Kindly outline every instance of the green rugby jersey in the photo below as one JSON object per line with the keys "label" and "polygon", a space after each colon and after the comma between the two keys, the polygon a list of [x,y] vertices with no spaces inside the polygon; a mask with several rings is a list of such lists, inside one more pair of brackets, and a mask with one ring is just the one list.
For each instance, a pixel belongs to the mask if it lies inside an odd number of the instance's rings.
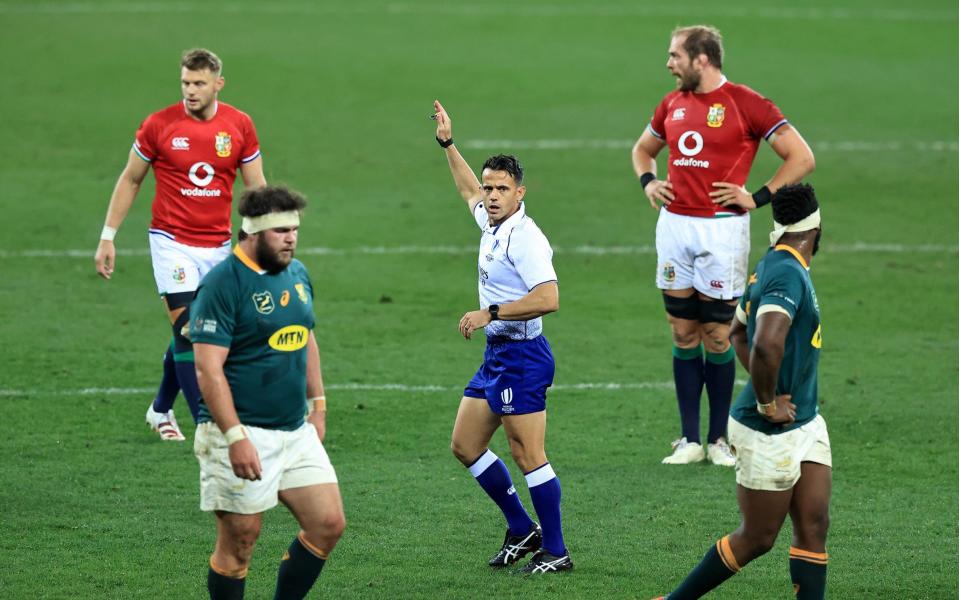
{"label": "green rugby jersey", "polygon": [[756,328],[757,311],[764,305],[773,305],[789,315],[792,322],[785,341],[784,355],[780,368],[776,390],[776,394],[791,394],[796,408],[796,421],[788,425],[772,424],[758,413],[751,378],[736,400],[731,410],[731,416],[747,427],[768,434],[782,433],[799,427],[814,419],[818,412],[818,361],[822,343],[819,307],[815,291],[804,261],[799,253],[787,245],[776,245],[761,259],[749,281],[744,295],[740,301],[740,308],[747,314],[747,340],[751,351]]}
{"label": "green rugby jersey", "polygon": [[[190,335],[193,342],[213,344],[230,348],[224,368],[239,418],[243,424],[272,429],[294,430],[303,424],[306,410],[306,370],[308,337],[315,324],[312,302],[313,290],[306,268],[295,258],[286,269],[276,274],[266,273],[236,245],[233,255],[212,269],[202,280],[190,309]],[[205,402],[200,403],[200,423],[213,420]]]}

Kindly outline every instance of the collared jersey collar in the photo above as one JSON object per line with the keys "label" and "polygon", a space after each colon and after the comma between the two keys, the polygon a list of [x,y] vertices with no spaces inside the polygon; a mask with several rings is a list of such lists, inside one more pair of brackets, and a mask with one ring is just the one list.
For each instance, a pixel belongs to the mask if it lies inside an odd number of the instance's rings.
{"label": "collared jersey collar", "polygon": [[785,244],[779,244],[774,246],[774,250],[779,251],[786,251],[793,255],[808,272],[810,267],[801,254],[797,250],[790,246]]}
{"label": "collared jersey collar", "polygon": [[521,220],[525,218],[525,202],[521,201],[518,210],[512,215],[504,221],[497,225],[487,225],[484,232],[489,233],[498,238],[507,238],[514,227],[515,228]]}
{"label": "collared jersey collar", "polygon": [[721,75],[720,82],[716,88],[708,92],[694,92],[695,94],[700,95],[706,95],[711,94],[721,89],[728,81],[727,77],[725,75]]}
{"label": "collared jersey collar", "polygon": [[233,253],[241,263],[261,276],[267,272],[263,269],[245,253],[238,243],[234,248]]}

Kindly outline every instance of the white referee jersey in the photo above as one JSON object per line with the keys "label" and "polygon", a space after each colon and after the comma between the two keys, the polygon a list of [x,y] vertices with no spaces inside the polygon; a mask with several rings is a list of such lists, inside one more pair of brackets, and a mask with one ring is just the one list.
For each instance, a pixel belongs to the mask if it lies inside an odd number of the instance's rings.
{"label": "white referee jersey", "polygon": [[[518,211],[499,225],[490,226],[488,214],[482,202],[474,207],[474,218],[483,232],[480,244],[478,262],[478,286],[480,307],[484,309],[493,304],[504,304],[519,300],[535,287],[544,283],[558,280],[552,264],[552,250],[546,237],[525,211],[525,203],[521,203]],[[542,317],[525,321],[493,321],[484,329],[488,338],[505,337],[516,340],[533,339],[542,334]]]}

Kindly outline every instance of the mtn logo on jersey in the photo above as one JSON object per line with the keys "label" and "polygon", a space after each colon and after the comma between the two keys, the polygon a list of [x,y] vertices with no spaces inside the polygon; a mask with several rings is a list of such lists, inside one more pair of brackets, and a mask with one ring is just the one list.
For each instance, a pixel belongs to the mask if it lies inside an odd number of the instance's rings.
{"label": "mtn logo on jersey", "polygon": [[308,338],[308,331],[303,325],[291,325],[278,330],[269,338],[268,343],[270,347],[276,350],[286,352],[290,352],[298,350],[302,348],[307,344]]}
{"label": "mtn logo on jersey", "polygon": [[222,131],[217,133],[215,140],[215,147],[217,156],[223,158],[230,157],[232,146],[230,134]]}
{"label": "mtn logo on jersey", "polygon": [[222,192],[218,189],[204,189],[213,181],[215,174],[213,166],[206,162],[201,161],[193,164],[188,172],[188,176],[191,182],[198,187],[192,188],[180,188],[181,195],[185,196],[220,197]]}
{"label": "mtn logo on jersey", "polygon": [[716,103],[709,108],[707,116],[707,125],[712,128],[717,128],[722,127],[725,116],[725,108],[721,103]]}
{"label": "mtn logo on jersey", "polygon": [[189,138],[187,137],[172,137],[171,148],[174,150],[190,150]]}

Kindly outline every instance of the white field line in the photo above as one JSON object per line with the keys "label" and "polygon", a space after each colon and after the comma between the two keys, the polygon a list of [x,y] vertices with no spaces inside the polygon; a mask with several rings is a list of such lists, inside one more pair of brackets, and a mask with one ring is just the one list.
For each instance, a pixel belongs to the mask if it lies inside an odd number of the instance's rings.
{"label": "white field line", "polygon": [[[624,150],[632,148],[637,140],[623,139],[533,139],[523,140],[501,139],[466,140],[462,145],[469,149],[492,150]],[[813,151],[824,152],[891,152],[908,151],[931,152],[959,152],[959,141],[951,140],[934,140],[929,141],[825,141],[812,143]]]}
{"label": "white field line", "polygon": [[[374,255],[472,255],[477,253],[476,246],[358,246],[353,248],[303,247],[296,250],[298,255],[341,256]],[[823,244],[823,254],[894,253],[918,253],[922,254],[933,253],[942,254],[959,253],[959,245],[937,244],[915,244],[854,242],[850,244]],[[655,255],[655,246],[646,245],[602,246],[583,245],[569,247],[553,246],[554,253],[561,254],[606,256],[613,255]],[[74,258],[92,260],[94,251],[90,249],[35,249],[31,250],[0,250],[0,259],[29,258]],[[149,257],[149,248],[121,249],[116,250],[119,256],[132,257]]]}
{"label": "white field line", "polygon": [[[499,3],[495,4],[451,3],[392,2],[374,6],[351,3],[261,2],[232,2],[216,5],[215,11],[222,14],[289,15],[397,15],[450,16],[478,18],[500,15],[544,17],[603,17],[607,18],[646,17],[687,18],[692,13],[703,19],[715,17],[780,20],[788,19],[818,20],[867,20],[901,22],[938,22],[959,20],[959,11],[952,9],[932,9],[904,8],[899,9],[824,7],[750,7],[721,4],[703,4],[695,5],[658,3],[654,4],[624,3],[580,3],[569,5],[542,3]],[[171,14],[196,12],[197,4],[190,2],[165,3],[161,2],[127,2],[106,1],[98,2],[0,2],[0,13],[43,14]]]}
{"label": "white field line", "polygon": [[[153,395],[156,391],[157,387],[132,387],[128,388],[112,387],[91,387],[89,388],[65,389],[50,391],[0,388],[0,397],[45,396],[111,396],[115,395],[126,396]],[[406,394],[425,393],[442,393],[461,392],[465,386],[419,385],[409,385],[397,383],[346,383],[324,385],[327,390],[345,392],[382,391]],[[598,390],[603,391],[660,390],[674,390],[674,381],[661,381],[659,382],[597,382],[566,384],[555,384],[549,389],[553,392]],[[741,386],[746,384],[745,380],[737,380],[736,385]]]}

